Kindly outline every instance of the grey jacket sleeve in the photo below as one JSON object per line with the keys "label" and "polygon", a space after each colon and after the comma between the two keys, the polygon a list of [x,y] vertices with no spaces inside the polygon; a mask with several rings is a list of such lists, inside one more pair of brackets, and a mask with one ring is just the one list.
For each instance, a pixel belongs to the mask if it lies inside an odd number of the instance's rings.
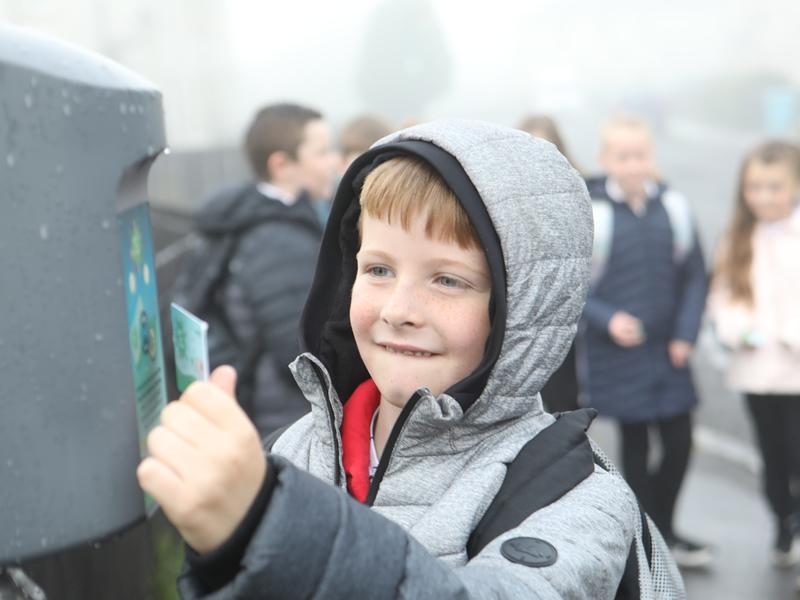
{"label": "grey jacket sleeve", "polygon": [[[453,568],[436,558],[397,525],[326,484],[273,456],[271,462],[278,472],[271,500],[244,554],[238,574],[217,591],[205,596],[191,570],[184,574],[178,585],[184,599],[279,598],[463,599],[472,598],[613,598],[634,536],[634,498],[606,472],[595,473],[553,505],[546,507],[490,544],[464,567]],[[510,562],[499,551],[503,540],[523,536],[545,539],[557,548],[559,556],[555,564],[544,568],[534,568]]]}

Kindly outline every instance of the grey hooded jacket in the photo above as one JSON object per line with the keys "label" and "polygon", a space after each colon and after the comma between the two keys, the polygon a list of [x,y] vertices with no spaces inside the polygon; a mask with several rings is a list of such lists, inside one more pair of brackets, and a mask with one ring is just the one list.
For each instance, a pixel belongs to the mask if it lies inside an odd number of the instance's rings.
{"label": "grey hooded jacket", "polygon": [[[291,368],[312,410],[278,439],[269,462],[273,481],[270,497],[240,561],[238,572],[210,594],[190,569],[179,584],[184,597],[243,598],[614,598],[632,544],[642,565],[645,551],[637,534],[639,519],[636,499],[621,477],[600,468],[555,503],[541,509],[468,560],[466,549],[468,538],[500,487],[508,465],[531,438],[554,421],[543,409],[538,391],[564,357],[573,338],[587,292],[592,244],[592,212],[584,182],[552,145],[514,130],[478,122],[444,121],[407,129],[380,141],[348,170],[337,193],[302,326],[305,351]],[[365,507],[347,495],[341,453],[342,402],[367,375],[356,354],[347,318],[356,246],[357,195],[365,174],[379,161],[404,152],[421,156],[442,174],[467,211],[481,238],[493,276],[492,329],[484,360],[475,373],[436,398],[424,387],[409,400],[388,440]],[[533,567],[508,560],[500,550],[503,541],[517,537],[540,538],[556,547],[558,558],[551,566]],[[679,578],[670,564],[656,577],[677,580],[675,587],[652,581],[650,569],[641,569],[644,597],[681,597]],[[676,595],[650,596],[652,590],[671,589]]]}

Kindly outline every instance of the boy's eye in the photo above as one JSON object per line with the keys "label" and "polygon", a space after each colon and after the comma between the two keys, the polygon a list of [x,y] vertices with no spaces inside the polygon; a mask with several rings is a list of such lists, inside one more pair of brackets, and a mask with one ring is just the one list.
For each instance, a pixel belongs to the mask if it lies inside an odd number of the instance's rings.
{"label": "boy's eye", "polygon": [[467,287],[465,283],[462,281],[453,277],[443,275],[438,278],[439,283],[444,287],[456,289],[463,288]]}
{"label": "boy's eye", "polygon": [[387,277],[390,273],[389,269],[384,266],[378,265],[376,266],[372,266],[367,269],[367,273],[374,276],[379,277]]}

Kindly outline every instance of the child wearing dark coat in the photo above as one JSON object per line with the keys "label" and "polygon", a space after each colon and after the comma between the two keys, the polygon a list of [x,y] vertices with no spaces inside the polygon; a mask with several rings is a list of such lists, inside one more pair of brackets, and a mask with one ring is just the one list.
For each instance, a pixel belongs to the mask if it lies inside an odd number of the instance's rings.
{"label": "child wearing dark coat", "polygon": [[[688,360],[699,330],[708,285],[704,262],[691,211],[685,198],[656,179],[650,130],[644,121],[634,117],[619,117],[608,121],[603,131],[600,161],[607,175],[587,181],[594,212],[593,280],[583,317],[582,354],[582,374],[590,405],[618,422],[621,435],[621,461],[625,477],[663,533],[677,560],[682,566],[705,566],[711,559],[708,549],[679,535],[673,530],[674,509],[689,463],[691,448],[691,412],[697,402]],[[650,432],[657,432],[662,448],[657,466],[651,466]]]}

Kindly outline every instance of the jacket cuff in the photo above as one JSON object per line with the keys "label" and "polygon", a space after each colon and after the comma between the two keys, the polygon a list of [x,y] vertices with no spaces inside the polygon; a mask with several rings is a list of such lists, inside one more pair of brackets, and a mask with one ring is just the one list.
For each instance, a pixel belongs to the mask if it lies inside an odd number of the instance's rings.
{"label": "jacket cuff", "polygon": [[247,514],[232,535],[218,548],[207,554],[201,555],[187,545],[185,553],[188,568],[203,588],[204,593],[211,593],[221,588],[236,576],[240,569],[241,562],[247,548],[268,506],[274,489],[278,481],[275,466],[268,455],[266,476],[262,485]]}

